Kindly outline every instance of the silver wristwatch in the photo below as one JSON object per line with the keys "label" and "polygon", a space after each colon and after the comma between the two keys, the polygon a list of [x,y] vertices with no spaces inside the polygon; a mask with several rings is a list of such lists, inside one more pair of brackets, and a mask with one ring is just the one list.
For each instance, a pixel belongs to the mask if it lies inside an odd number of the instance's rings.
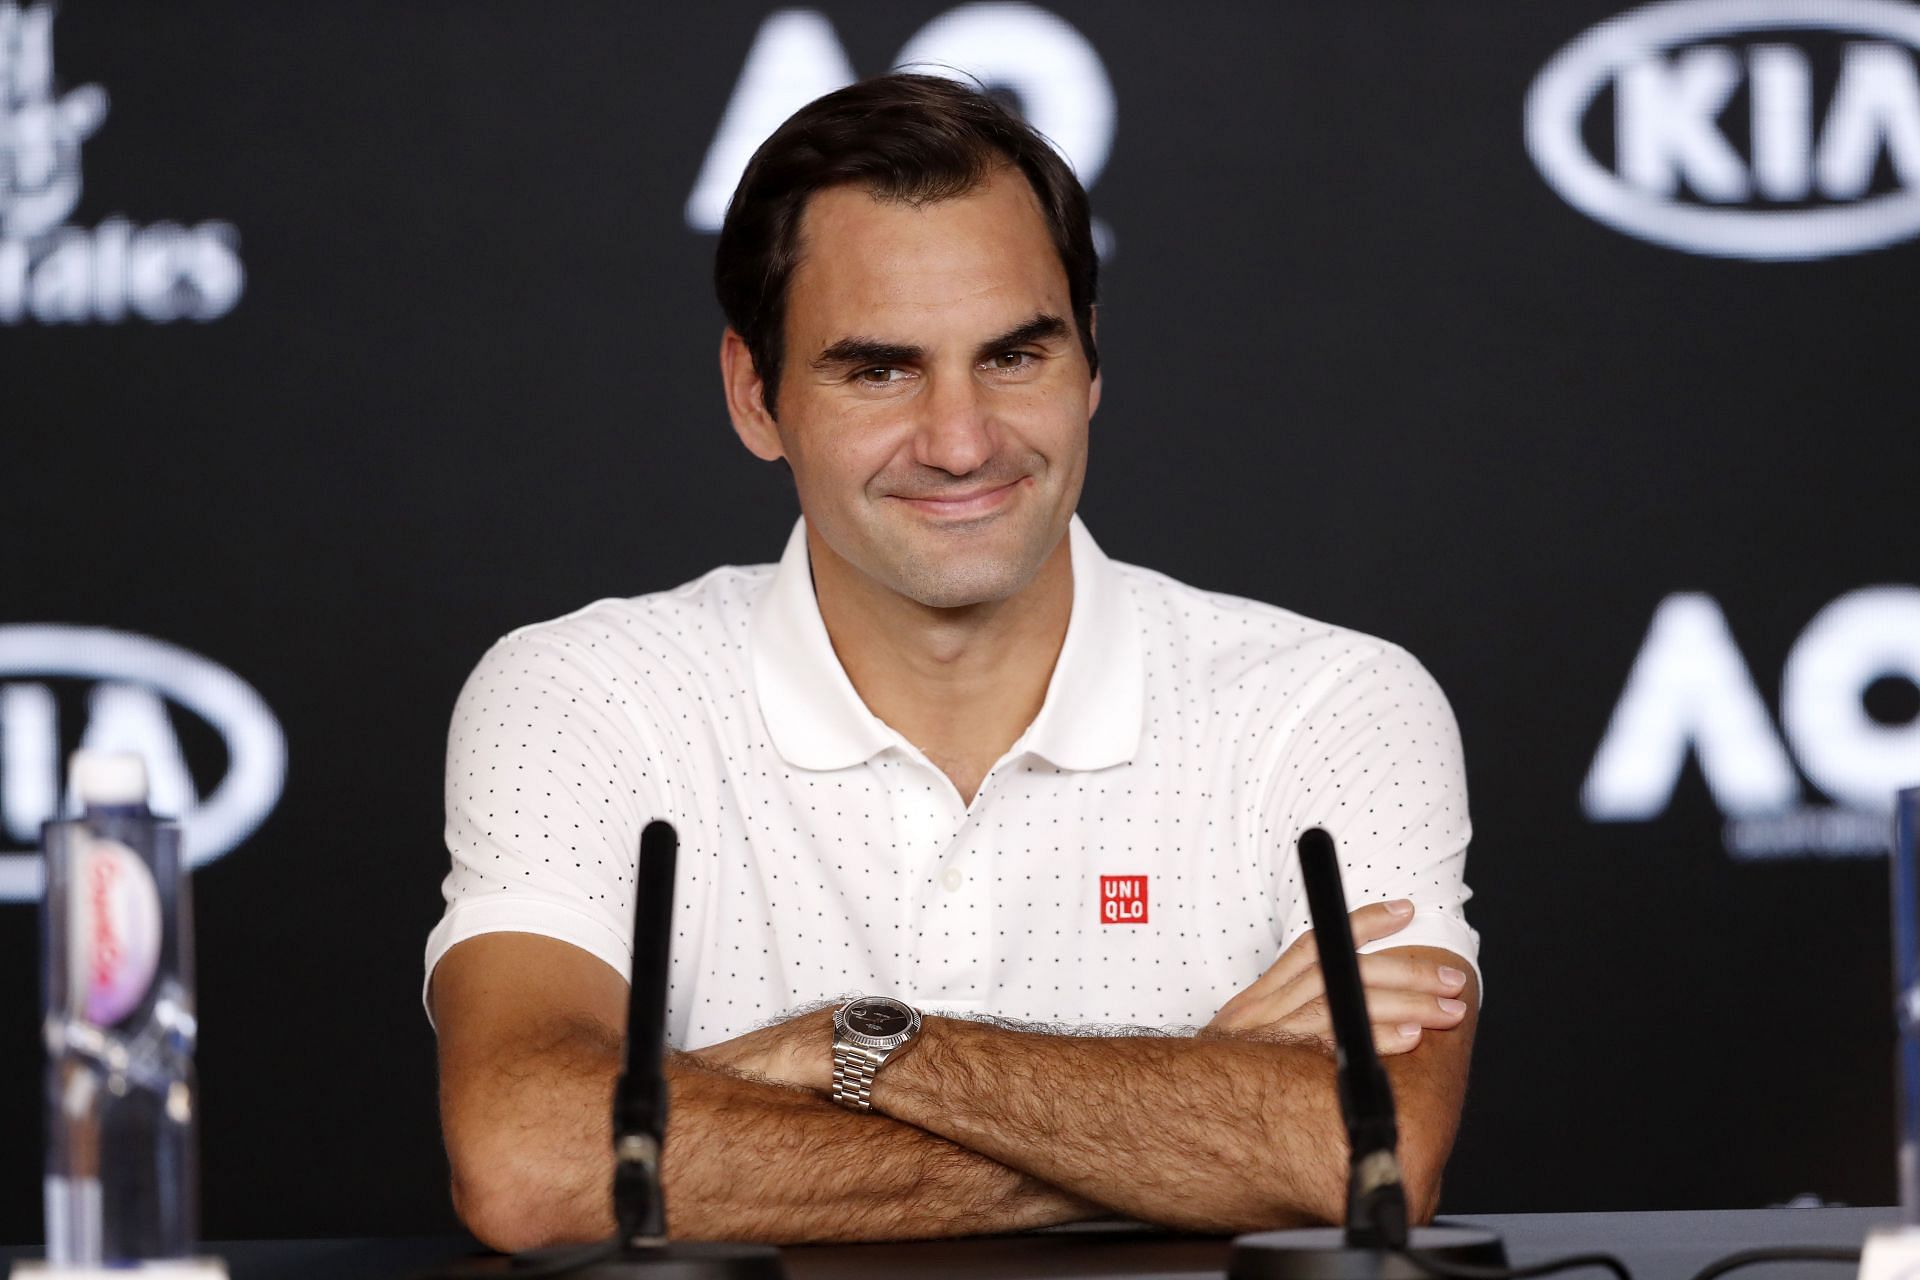
{"label": "silver wristwatch", "polygon": [[874,1076],[881,1066],[916,1037],[921,1029],[921,1014],[903,1002],[884,996],[859,996],[838,1007],[834,1012],[832,1093],[833,1101],[856,1111],[870,1112]]}

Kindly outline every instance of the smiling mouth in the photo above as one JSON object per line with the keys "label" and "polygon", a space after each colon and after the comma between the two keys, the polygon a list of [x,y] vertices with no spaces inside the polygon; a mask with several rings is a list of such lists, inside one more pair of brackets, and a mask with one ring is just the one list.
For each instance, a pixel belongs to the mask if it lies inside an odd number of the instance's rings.
{"label": "smiling mouth", "polygon": [[1021,477],[1005,484],[960,494],[931,497],[917,497],[905,495],[891,495],[896,499],[927,515],[957,519],[971,518],[991,513],[1010,500],[1027,477]]}

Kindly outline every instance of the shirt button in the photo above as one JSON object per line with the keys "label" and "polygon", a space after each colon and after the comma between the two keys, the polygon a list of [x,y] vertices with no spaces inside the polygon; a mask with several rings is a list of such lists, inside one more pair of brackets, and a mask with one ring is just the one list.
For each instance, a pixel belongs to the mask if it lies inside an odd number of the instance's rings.
{"label": "shirt button", "polygon": [[941,874],[941,883],[948,892],[956,892],[961,889],[965,878],[957,867],[949,867]]}

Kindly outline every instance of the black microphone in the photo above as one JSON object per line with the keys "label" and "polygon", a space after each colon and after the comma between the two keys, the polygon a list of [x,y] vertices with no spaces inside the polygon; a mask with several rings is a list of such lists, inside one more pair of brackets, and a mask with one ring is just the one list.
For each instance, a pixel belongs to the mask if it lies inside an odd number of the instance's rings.
{"label": "black microphone", "polygon": [[664,1065],[673,891],[677,857],[677,834],[669,822],[654,820],[642,832],[636,881],[626,1065],[616,1087],[613,1103],[613,1131],[616,1162],[613,1191],[619,1243],[625,1253],[663,1243],[666,1236],[665,1207],[659,1170],[668,1114],[668,1093]]}
{"label": "black microphone", "polygon": [[666,1136],[669,1097],[664,1062],[674,880],[677,858],[677,833],[669,823],[655,819],[642,832],[636,878],[626,1062],[613,1095],[614,1174],[612,1188],[616,1235],[611,1245],[572,1246],[455,1265],[435,1277],[490,1275],[557,1277],[582,1280],[786,1280],[778,1251],[770,1246],[716,1242],[668,1242],[660,1164]]}
{"label": "black microphone", "polygon": [[1317,826],[1302,833],[1297,848],[1335,1040],[1338,1097],[1350,1145],[1347,1215],[1344,1229],[1304,1229],[1249,1234],[1234,1240],[1228,1273],[1231,1280],[1423,1280],[1454,1263],[1473,1268],[1506,1268],[1505,1252],[1498,1235],[1480,1229],[1438,1225],[1410,1230],[1397,1153],[1397,1121],[1390,1082],[1377,1056],[1333,838]]}
{"label": "black microphone", "polygon": [[1351,1146],[1346,1242],[1357,1248],[1404,1247],[1407,1243],[1407,1210],[1397,1157],[1398,1132],[1391,1086],[1375,1049],[1334,843],[1325,830],[1313,827],[1301,835],[1297,849],[1316,939],[1330,1017],[1335,1031],[1338,1094]]}

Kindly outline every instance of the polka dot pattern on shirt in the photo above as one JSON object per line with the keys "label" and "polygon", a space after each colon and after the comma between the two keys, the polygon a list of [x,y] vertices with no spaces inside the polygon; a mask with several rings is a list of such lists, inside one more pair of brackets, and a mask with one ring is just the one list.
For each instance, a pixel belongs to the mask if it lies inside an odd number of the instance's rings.
{"label": "polka dot pattern on shirt", "polygon": [[[501,639],[472,672],[455,709],[447,752],[447,911],[428,944],[427,968],[461,939],[502,928],[556,936],[627,972],[638,832],[655,816],[674,822],[681,836],[669,1000],[669,1039],[689,1048],[728,1037],[803,1003],[864,991],[896,995],[927,1008],[1052,1023],[1199,1027],[1310,925],[1292,846],[1306,826],[1325,825],[1338,839],[1350,906],[1402,896],[1417,903],[1415,922],[1385,945],[1439,945],[1477,964],[1477,938],[1464,919],[1464,860],[1470,832],[1458,731],[1446,700],[1428,673],[1400,647],[1259,603],[1194,589],[1151,571],[1077,554],[1075,573],[1101,573],[1139,640],[1140,732],[1127,761],[1104,768],[1071,770],[1016,742],[967,806],[944,775],[899,735],[861,764],[822,771],[792,766],[775,746],[754,688],[750,620],[774,581],[775,566],[724,567],[668,593],[602,602]],[[1101,876],[1147,877],[1147,924],[1102,922]]]}

